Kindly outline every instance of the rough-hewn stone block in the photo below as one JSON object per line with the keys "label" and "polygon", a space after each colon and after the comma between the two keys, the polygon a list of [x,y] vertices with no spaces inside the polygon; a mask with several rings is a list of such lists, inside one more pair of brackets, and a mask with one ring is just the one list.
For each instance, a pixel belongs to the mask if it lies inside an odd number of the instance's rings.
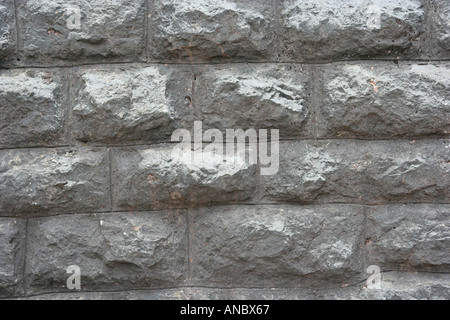
{"label": "rough-hewn stone block", "polygon": [[149,19],[149,56],[151,60],[195,63],[212,61],[257,61],[274,60],[277,50],[275,38],[274,7],[271,0],[243,1],[202,0],[190,1],[159,0],[152,2]]}
{"label": "rough-hewn stone block", "polygon": [[2,116],[0,119],[0,147],[7,148],[34,146],[60,145],[66,143],[65,134],[65,117],[67,108],[64,102],[65,88],[62,76],[57,72],[53,70],[46,71],[0,71],[0,112]]}
{"label": "rough-hewn stone block", "polygon": [[364,214],[361,207],[340,205],[305,207],[283,205],[281,206],[233,206],[225,207],[203,208],[191,212],[192,229],[190,236],[192,243],[192,270],[193,280],[201,283],[223,287],[236,286],[294,287],[307,285],[313,287],[321,284],[326,286],[341,285],[350,278],[357,279],[363,267],[359,265],[358,243],[363,227]]}
{"label": "rough-hewn stone block", "polygon": [[77,150],[61,149],[49,149],[43,150],[35,149],[33,150],[6,150],[0,151],[0,214],[17,214],[26,213],[31,214],[36,213],[41,214],[54,213],[104,211],[110,208],[108,155],[106,150],[102,149],[98,150],[82,149]]}
{"label": "rough-hewn stone block", "polygon": [[16,50],[16,36],[14,2],[9,0],[0,0],[0,22],[1,20],[0,29],[0,66],[13,63],[12,62],[18,58],[13,56]]}
{"label": "rough-hewn stone block", "polygon": [[372,264],[378,265],[382,270],[427,271],[435,271],[450,272],[450,205],[424,204],[408,205],[392,205],[372,207],[368,207],[366,250],[367,259]]}
{"label": "rough-hewn stone block", "polygon": [[144,19],[145,11],[145,0],[119,0],[115,1],[89,0],[66,1],[62,0],[18,0],[18,17],[20,25],[22,38],[23,63],[29,65],[56,65],[87,62],[136,61],[143,50],[145,27]]}
{"label": "rough-hewn stone block", "polygon": [[280,145],[280,157],[279,172],[272,176],[262,176],[264,201],[273,200],[293,201],[303,203],[342,202],[380,204],[390,202],[448,202],[448,170],[449,146],[446,140],[397,141],[323,140],[324,141],[292,142],[285,142]]}
{"label": "rough-hewn stone block", "polygon": [[25,248],[25,220],[16,218],[0,218],[0,298],[16,296],[23,293],[23,272]]}
{"label": "rough-hewn stone block", "polygon": [[450,3],[446,0],[437,0],[435,1],[430,1],[429,14],[431,19],[431,23],[430,42],[427,44],[431,47],[427,48],[429,51],[429,58],[434,59],[450,59]]}
{"label": "rough-hewn stone block", "polygon": [[164,141],[169,143],[171,134],[177,126],[185,126],[184,121],[186,113],[190,112],[187,96],[191,96],[192,82],[188,72],[183,72],[183,68],[171,68],[160,66],[141,67],[131,67],[80,69],[72,86],[72,120],[71,127],[75,139],[84,142],[108,143],[147,142],[151,143]]}
{"label": "rough-hewn stone block", "polygon": [[324,1],[306,0],[290,0],[281,2],[281,53],[282,59],[301,61],[339,59],[376,58],[374,57],[394,58],[417,54],[418,52],[420,35],[425,31],[425,11],[420,1],[416,0],[385,0],[373,2],[365,0],[352,0],[340,1],[328,0]]}
{"label": "rough-hewn stone block", "polygon": [[364,63],[358,64],[325,66],[321,68],[322,93],[323,97],[319,106],[321,113],[321,117],[317,124],[318,136],[334,138],[339,137],[390,138],[401,136],[411,136],[444,135],[450,132],[450,96],[448,90],[450,83],[450,65],[446,64],[434,65],[406,65],[402,64],[398,67],[393,64]]}
{"label": "rough-hewn stone block", "polygon": [[35,218],[29,220],[27,280],[29,284],[28,294],[47,292],[69,291],[66,286],[67,278],[71,275],[66,273],[68,266],[75,265],[80,268],[81,290],[120,290],[150,288],[179,285],[188,277],[187,258],[187,244],[186,223],[184,213],[175,211],[152,213],[145,212],[62,216],[50,218]]}
{"label": "rough-hewn stone block", "polygon": [[254,64],[246,65],[236,64],[232,65],[199,67],[194,86],[194,105],[193,112],[195,120],[203,120],[203,128],[216,128],[220,130],[241,128],[245,130],[251,128],[257,129],[262,128],[269,128],[280,129],[280,137],[302,136],[310,134],[311,128],[306,126],[311,113],[310,106],[308,81],[310,81],[311,73],[309,67],[285,64],[280,65],[268,64]]}
{"label": "rough-hewn stone block", "polygon": [[112,168],[113,202],[115,210],[143,209],[155,209],[177,207],[189,207],[199,205],[208,205],[227,202],[232,203],[250,200],[256,192],[256,165],[250,164],[242,156],[226,157],[221,158],[212,152],[204,152],[202,161],[186,157],[188,155],[174,156],[173,148],[175,144],[170,145],[162,145],[149,148],[125,148],[113,150]]}

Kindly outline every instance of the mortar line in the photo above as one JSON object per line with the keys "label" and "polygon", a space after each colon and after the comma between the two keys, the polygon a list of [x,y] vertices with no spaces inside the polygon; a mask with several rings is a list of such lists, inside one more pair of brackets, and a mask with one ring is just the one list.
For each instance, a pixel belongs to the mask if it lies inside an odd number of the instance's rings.
{"label": "mortar line", "polygon": [[21,37],[21,35],[19,35],[20,31],[19,28],[19,24],[18,9],[17,0],[15,0],[13,1],[14,7],[15,22],[16,34],[16,52],[17,56],[16,59],[19,59],[20,55],[21,55],[20,50],[21,47],[19,42]]}
{"label": "mortar line", "polygon": [[[314,135],[315,140],[318,140],[319,134],[318,126],[317,126],[319,118],[319,114],[320,110],[319,105],[317,94],[321,94],[321,91],[318,84],[319,78],[318,80],[317,72],[318,72],[316,67],[315,65],[311,67],[311,81],[308,81],[308,85],[312,87],[310,88],[311,100],[311,110],[313,111],[313,115],[312,117],[313,121],[312,126],[313,124],[312,132],[313,137]],[[307,123],[307,125],[311,125],[311,123]]]}
{"label": "mortar line", "polygon": [[110,211],[112,214],[113,210],[113,199],[112,176],[112,152],[111,148],[108,148],[108,155],[109,173],[109,189],[110,207]]}
{"label": "mortar line", "polygon": [[28,298],[28,287],[27,270],[28,262],[27,264],[28,258],[27,260],[28,246],[28,226],[29,228],[28,218],[26,218],[25,221],[25,237],[24,252],[22,277],[23,285],[24,298]]}
{"label": "mortar line", "polygon": [[[320,292],[335,289],[345,289],[341,287],[317,288],[312,287],[306,288],[307,287],[265,286],[228,286],[230,287],[196,284],[191,285],[169,286],[164,287],[142,288],[137,288],[110,290],[89,290],[77,291],[76,294],[91,293],[115,293],[138,292],[148,292],[162,290],[168,290],[192,288],[214,289],[225,290],[243,289],[254,290],[283,290],[293,290],[316,291]],[[408,274],[418,273],[421,274],[437,274],[450,275],[450,272],[439,272],[416,270],[412,272],[402,271],[392,269],[388,270],[380,271],[381,274],[395,273]],[[56,294],[68,295],[75,294],[72,292],[47,292],[45,293],[38,293],[29,295],[28,297],[35,297]],[[348,285],[352,287],[366,282],[366,280],[362,280]]]}
{"label": "mortar line", "polygon": [[312,65],[325,65],[345,63],[360,63],[362,62],[366,63],[375,62],[421,63],[429,64],[438,63],[445,63],[450,61],[450,59],[443,58],[437,59],[402,59],[398,60],[393,58],[391,59],[378,59],[374,58],[374,59],[337,60],[327,61],[316,61],[312,62],[306,61],[302,62],[296,61],[279,61],[275,60],[259,61],[237,61],[228,63],[220,62],[190,63],[181,62],[159,61],[144,62],[136,60],[137,61],[111,61],[102,63],[94,62],[91,63],[87,62],[78,64],[66,65],[48,65],[44,66],[38,65],[16,66],[0,66],[5,69],[25,69],[29,68],[40,69],[73,68],[87,66],[97,66],[97,67],[122,64],[124,65],[141,64],[150,66],[153,65],[159,65],[164,66],[168,65],[181,66],[203,66],[208,65],[212,66],[248,64],[260,65],[269,64]]}
{"label": "mortar line", "polygon": [[148,45],[149,29],[148,31],[149,25],[149,21],[148,16],[150,12],[149,7],[149,0],[145,0],[144,20],[144,55],[145,61],[147,64],[149,60],[148,57],[148,52],[149,50]]}
{"label": "mortar line", "polygon": [[[362,248],[362,254],[361,259],[363,260],[362,263],[364,270],[361,271],[365,273],[365,269],[368,267],[367,265],[370,260],[368,256],[368,251],[366,248],[367,233],[368,225],[368,218],[367,207],[364,203],[363,208],[363,226],[360,237],[360,243],[359,247]],[[381,208],[385,205],[380,205]]]}
{"label": "mortar line", "polygon": [[192,255],[191,230],[192,232],[190,215],[191,211],[190,210],[186,210],[185,214],[186,214],[187,234],[188,263],[188,283],[192,285],[192,277],[193,273],[192,266],[192,259],[193,259]]}
{"label": "mortar line", "polygon": [[276,207],[282,206],[305,207],[321,207],[330,205],[347,206],[361,207],[365,206],[374,208],[379,207],[401,205],[407,204],[411,206],[428,205],[433,205],[450,206],[450,203],[444,202],[392,202],[380,204],[369,204],[346,202],[334,202],[312,203],[289,202],[283,201],[282,202],[240,203],[225,203],[207,206],[189,207],[169,207],[158,209],[127,209],[102,211],[82,212],[71,213],[71,212],[51,214],[33,215],[33,212],[27,212],[4,214],[0,214],[1,218],[24,218],[20,215],[27,215],[31,219],[51,217],[100,214],[111,213],[119,214],[131,212],[154,213],[158,213],[173,210],[186,211],[198,210],[210,208],[231,207],[247,206]]}
{"label": "mortar line", "polygon": [[[319,142],[336,141],[343,142],[358,141],[371,143],[372,142],[409,142],[414,139],[416,142],[427,141],[437,141],[449,139],[449,136],[444,135],[429,137],[404,137],[382,138],[373,139],[355,138],[299,138],[288,139],[280,137],[279,142]],[[170,141],[151,143],[150,141],[146,144],[139,143],[119,144],[89,144],[81,146],[76,144],[67,144],[52,146],[35,146],[15,147],[7,148],[9,147],[0,148],[0,151],[27,150],[41,150],[62,148],[90,148],[94,149],[109,148],[138,147],[153,147],[167,145],[175,145],[179,143]],[[203,141],[203,143],[210,143],[210,141]],[[246,143],[247,147],[248,143]]]}

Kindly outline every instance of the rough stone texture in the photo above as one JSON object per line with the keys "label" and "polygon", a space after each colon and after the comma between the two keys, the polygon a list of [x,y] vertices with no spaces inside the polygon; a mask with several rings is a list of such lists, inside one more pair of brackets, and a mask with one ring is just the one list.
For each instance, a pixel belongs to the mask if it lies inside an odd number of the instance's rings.
{"label": "rough stone texture", "polygon": [[25,228],[26,220],[15,218],[0,218],[0,298],[16,296],[23,294],[23,271],[25,248]]}
{"label": "rough stone texture", "polygon": [[390,202],[448,202],[449,145],[447,140],[391,141],[324,140],[326,141],[288,142],[280,144],[280,171],[275,175],[262,177],[264,200],[291,201],[303,203],[339,202],[378,204]]}
{"label": "rough stone texture", "polygon": [[189,110],[186,97],[191,95],[192,85],[188,73],[183,73],[178,69],[156,66],[130,68],[125,66],[119,68],[83,69],[77,74],[75,82],[72,86],[72,125],[75,139],[83,142],[120,143],[132,142],[137,143],[169,141],[172,133],[177,127],[188,127],[183,120],[185,115]]}
{"label": "rough stone texture", "polygon": [[190,236],[192,243],[192,266],[194,279],[201,283],[224,287],[232,286],[295,287],[307,286],[317,288],[348,283],[349,279],[358,279],[363,268],[359,265],[358,242],[363,229],[364,216],[361,207],[343,206],[334,205],[330,206],[302,207],[285,205],[281,206],[256,206],[208,208],[196,210],[190,219],[192,223],[192,232]]}
{"label": "rough stone texture", "polygon": [[225,129],[235,128],[250,129],[269,128],[280,129],[281,138],[307,135],[311,130],[307,131],[307,121],[310,117],[310,102],[308,98],[308,88],[307,84],[311,76],[311,72],[309,68],[297,65],[250,64],[246,65],[235,64],[234,65],[199,67],[194,87],[194,106],[193,111],[194,119],[202,120],[204,129],[216,128],[225,132]]}
{"label": "rough stone texture", "polygon": [[[118,0],[114,1],[94,0],[72,0],[68,1],[58,0],[18,0],[18,16],[22,38],[21,43],[24,58],[22,62],[30,65],[64,65],[89,61],[101,62],[108,61],[136,61],[143,50],[145,29],[144,24],[145,0]],[[76,24],[78,13],[81,17],[79,27]]]}
{"label": "rough stone texture", "polygon": [[188,207],[202,205],[209,205],[227,202],[232,203],[250,200],[256,192],[256,165],[251,165],[240,155],[222,158],[212,152],[203,151],[203,160],[199,161],[188,157],[189,153],[182,153],[178,157],[173,144],[151,147],[153,148],[130,148],[114,149],[112,163],[113,205],[115,210],[146,209],[156,209],[178,207]]}
{"label": "rough stone texture", "polygon": [[0,148],[7,148],[33,146],[37,146],[60,145],[65,143],[65,123],[66,107],[64,101],[65,87],[62,80],[62,76],[57,72],[53,70],[43,71],[31,71],[0,71],[0,112],[2,116],[0,120]]}
{"label": "rough stone texture", "polygon": [[104,211],[110,207],[108,158],[106,150],[102,149],[97,150],[84,148],[76,150],[62,149],[30,150],[6,150],[0,151],[0,214],[41,214],[75,212]]}
{"label": "rough stone texture", "polygon": [[0,22],[1,20],[0,29],[0,67],[7,64],[10,64],[12,60],[18,59],[14,56],[16,49],[16,39],[17,37],[15,27],[14,2],[9,0],[0,0]]}
{"label": "rough stone texture", "polygon": [[323,1],[307,0],[290,0],[281,2],[281,21],[282,25],[280,42],[282,46],[281,51],[282,59],[301,61],[316,61],[330,59],[350,59],[383,57],[393,59],[407,57],[419,53],[421,35],[425,30],[425,11],[420,1],[416,0],[384,0],[373,2],[366,0],[349,0],[341,1],[327,0]]}
{"label": "rough stone texture", "polygon": [[70,265],[78,265],[81,270],[81,286],[83,290],[125,290],[129,288],[152,288],[181,285],[187,276],[187,250],[186,223],[184,215],[177,212],[162,212],[156,213],[137,212],[133,213],[59,216],[55,218],[37,218],[29,220],[29,263],[27,267],[28,291],[30,295],[39,293],[69,291],[65,285],[69,275],[65,272]]}
{"label": "rough stone texture", "polygon": [[388,64],[369,63],[365,64],[351,64],[321,67],[321,77],[323,97],[320,104],[321,117],[317,127],[319,137],[340,138],[353,137],[370,138],[390,138],[400,136],[411,136],[444,135],[449,133],[450,109],[450,96],[448,90],[450,83],[450,65],[446,64],[434,65],[402,64],[398,66],[392,63]]}
{"label": "rough stone texture", "polygon": [[448,300],[450,296],[450,277],[444,274],[384,272],[381,275],[381,289],[367,289],[364,283],[336,289],[314,290],[302,288],[233,288],[227,289],[221,288],[186,287],[167,289],[145,290],[122,292],[101,292],[55,293],[28,297],[29,300],[156,300],[276,300],[308,300],[315,299],[340,300]]}
{"label": "rough stone texture", "polygon": [[335,300],[448,300],[450,296],[450,278],[448,274],[412,273],[390,272],[381,272],[381,289],[368,289],[365,282],[359,287],[352,287],[335,290],[325,290],[320,292],[316,295],[316,299]]}
{"label": "rough stone texture", "polygon": [[274,24],[275,8],[270,0],[259,0],[250,2],[242,0],[234,1],[210,0],[181,1],[167,0],[162,1],[156,0],[152,2],[149,20],[149,58],[153,60],[197,63],[221,61],[263,61],[272,60],[276,57],[275,22]]}
{"label": "rough stone texture", "polygon": [[429,57],[432,59],[440,58],[443,59],[450,59],[450,3],[445,0],[437,0],[431,2],[430,12],[429,15],[431,19],[431,30],[430,39],[432,44],[429,49]]}
{"label": "rough stone texture", "polygon": [[382,270],[403,270],[411,272],[420,270],[428,272],[450,272],[450,205],[418,204],[416,205],[393,205],[368,208],[368,219],[366,247],[368,257],[373,264],[379,265]]}
{"label": "rough stone texture", "polygon": [[[282,0],[161,0],[0,0],[0,239],[0,299],[416,299],[450,299],[449,242],[449,163],[450,83],[449,0]],[[256,133],[263,143],[260,129],[279,129],[280,153],[270,159],[273,176],[267,170],[264,144],[249,141],[251,154],[240,138]],[[66,287],[69,265],[81,266],[81,290],[70,290]],[[236,155],[221,156],[228,146],[219,141],[240,128]],[[381,289],[370,289],[368,266],[381,267]],[[275,133],[269,130],[270,153],[276,152]]]}

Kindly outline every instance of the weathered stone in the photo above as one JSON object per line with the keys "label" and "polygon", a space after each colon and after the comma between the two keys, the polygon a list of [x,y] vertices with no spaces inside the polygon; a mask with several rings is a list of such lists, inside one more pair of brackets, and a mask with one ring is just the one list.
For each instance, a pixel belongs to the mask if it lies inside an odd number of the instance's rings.
{"label": "weathered stone", "polygon": [[34,213],[63,213],[99,211],[110,209],[108,157],[105,149],[98,150],[82,149],[77,150],[61,149],[36,150],[6,150],[0,151],[0,202],[0,214],[19,214],[26,213],[30,216]]}
{"label": "weathered stone", "polygon": [[215,128],[220,130],[241,128],[245,130],[251,128],[255,129],[266,128],[280,129],[280,137],[303,136],[309,134],[311,130],[307,131],[307,121],[310,116],[310,102],[308,98],[308,89],[307,84],[310,78],[310,69],[301,66],[285,64],[280,65],[266,64],[254,64],[246,65],[234,64],[234,65],[199,67],[194,87],[194,107],[192,111],[196,120],[202,120],[204,129]]}
{"label": "weathered stone", "polygon": [[416,0],[382,0],[374,2],[366,0],[351,0],[341,1],[327,0],[323,1],[307,0],[290,0],[281,2],[281,21],[282,25],[281,36],[281,51],[282,59],[301,61],[330,60],[368,58],[392,58],[413,56],[419,52],[420,44],[419,38],[425,29],[425,12],[420,1]]}
{"label": "weathered stone", "polygon": [[82,69],[72,87],[72,131],[76,139],[83,142],[119,143],[134,142],[169,142],[172,132],[179,126],[183,126],[184,113],[190,112],[186,97],[191,95],[192,81],[189,77],[189,73],[184,73],[179,69],[157,66],[142,68],[127,67],[109,68]]}
{"label": "weathered stone", "polygon": [[[304,288],[219,288],[189,287],[149,290],[140,290],[121,292],[86,292],[45,294],[26,298],[28,300],[448,300],[450,296],[450,276],[446,274],[383,272],[381,276],[381,289],[368,289],[365,282],[358,284],[350,284],[341,288],[319,290]],[[179,314],[179,310],[174,310],[173,315]],[[273,312],[273,308],[269,307],[269,312]],[[277,314],[280,313],[277,308]]]}
{"label": "weathered stone", "polygon": [[198,161],[192,158],[188,158],[188,153],[180,155],[173,149],[176,144],[155,146],[151,148],[125,148],[113,150],[112,168],[113,204],[115,210],[146,209],[156,209],[178,207],[189,207],[199,205],[208,205],[227,202],[232,203],[250,200],[256,192],[256,165],[251,164],[240,155],[219,157],[216,153],[204,151],[203,160]]}
{"label": "weathered stone", "polygon": [[16,50],[16,32],[15,25],[14,6],[14,2],[9,0],[0,0],[0,22],[1,20],[0,29],[0,66],[12,63],[17,58],[12,56]]}
{"label": "weathered stone", "polygon": [[34,146],[60,145],[66,143],[64,134],[65,130],[64,126],[66,110],[64,103],[64,87],[62,78],[56,71],[51,70],[47,71],[0,71],[0,112],[2,116],[0,120],[0,148],[8,148]]}
{"label": "weathered stone", "polygon": [[403,270],[412,272],[417,271],[423,271],[428,272],[433,271],[450,272],[450,205],[425,204],[391,205],[379,207],[368,207],[366,250],[367,259],[372,264],[378,265],[383,270]]}
{"label": "weathered stone", "polygon": [[376,288],[368,289],[365,282],[356,286],[351,286],[340,289],[317,291],[314,299],[325,300],[448,300],[450,297],[450,276],[447,274],[433,274],[413,272],[409,273],[403,272],[383,272],[380,274],[381,280],[379,289]]}
{"label": "weathered stone", "polygon": [[351,279],[359,279],[363,268],[359,265],[358,242],[363,229],[363,209],[358,206],[346,206],[342,205],[303,207],[285,205],[267,206],[252,206],[203,208],[192,212],[189,219],[192,223],[190,238],[192,243],[191,247],[192,257],[191,263],[193,280],[199,283],[224,287],[230,286],[299,287],[339,286]]}
{"label": "weathered stone", "polygon": [[74,63],[91,62],[136,61],[143,50],[145,29],[144,24],[145,0],[118,0],[114,1],[94,0],[72,0],[68,1],[58,0],[19,0],[18,7],[18,17],[20,25],[22,38],[22,49],[24,57],[23,64],[34,65],[65,65]]}
{"label": "weathered stone", "polygon": [[430,54],[429,58],[434,59],[446,59],[450,58],[450,3],[445,0],[438,0],[430,2],[431,6],[429,10],[429,15],[431,18],[431,28],[430,41],[429,46]]}
{"label": "weathered stone", "polygon": [[0,298],[16,296],[23,293],[23,271],[25,248],[25,220],[16,218],[0,218]]}
{"label": "weathered stone", "polygon": [[430,65],[397,65],[391,64],[366,63],[362,64],[340,65],[323,67],[321,77],[323,97],[320,104],[321,118],[317,125],[319,137],[331,138],[342,137],[389,138],[400,136],[411,136],[444,135],[449,133],[450,106],[448,88],[450,84],[450,64]]}
{"label": "weathered stone", "polygon": [[446,140],[397,141],[323,140],[324,141],[292,142],[285,142],[280,144],[280,157],[279,172],[272,176],[261,176],[264,200],[291,201],[305,203],[337,202],[379,204],[390,202],[448,202],[448,169],[449,146]]}
{"label": "weathered stone", "polygon": [[275,38],[274,9],[270,0],[244,1],[201,0],[191,1],[158,0],[152,2],[149,20],[149,59],[160,61],[187,62],[194,63],[212,61],[259,61],[274,60],[277,50]]}
{"label": "weathered stone", "polygon": [[82,291],[139,289],[181,285],[186,279],[188,271],[187,264],[187,246],[186,223],[183,213],[174,211],[153,213],[146,212],[60,216],[52,218],[34,218],[29,221],[29,245],[27,275],[29,294],[70,291],[66,285],[67,279],[70,275],[65,272],[70,265],[77,265],[80,269],[80,283]]}

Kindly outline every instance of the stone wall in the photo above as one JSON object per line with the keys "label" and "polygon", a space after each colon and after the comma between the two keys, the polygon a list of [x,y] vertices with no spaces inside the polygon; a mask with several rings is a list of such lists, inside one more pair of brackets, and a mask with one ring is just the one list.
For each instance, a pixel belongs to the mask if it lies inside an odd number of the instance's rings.
{"label": "stone wall", "polygon": [[[0,263],[0,298],[83,298],[310,299],[339,299],[450,298],[449,116],[450,112],[450,3],[445,0],[314,1],[134,0],[0,0]],[[273,175],[261,175],[261,162],[232,165],[187,164],[173,161],[171,134],[177,129],[192,129],[195,121],[201,121],[205,129],[279,129],[279,171]],[[67,288],[67,268],[73,264],[81,268],[81,290]],[[374,264],[381,269],[381,288],[369,288],[367,268]]]}

